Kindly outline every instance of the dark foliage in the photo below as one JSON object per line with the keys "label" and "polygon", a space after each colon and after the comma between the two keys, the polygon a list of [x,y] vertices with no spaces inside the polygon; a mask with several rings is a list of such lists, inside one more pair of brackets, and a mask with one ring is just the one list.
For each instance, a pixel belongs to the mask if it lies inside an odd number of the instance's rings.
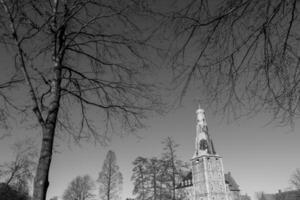
{"label": "dark foliage", "polygon": [[29,194],[19,192],[15,189],[8,185],[4,183],[0,183],[0,199],[3,200],[28,200],[31,198],[27,195]]}

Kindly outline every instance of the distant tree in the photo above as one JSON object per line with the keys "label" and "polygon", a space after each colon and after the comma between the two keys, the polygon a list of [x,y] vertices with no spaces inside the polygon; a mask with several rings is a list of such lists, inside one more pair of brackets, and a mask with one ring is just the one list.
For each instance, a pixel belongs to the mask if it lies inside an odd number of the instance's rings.
{"label": "distant tree", "polygon": [[298,167],[292,175],[290,179],[290,181],[293,187],[296,187],[294,188],[300,190],[300,170]]}
{"label": "distant tree", "polygon": [[[288,200],[289,198],[289,193],[287,192],[281,192],[281,191],[277,193],[273,196],[275,196],[275,200]],[[293,200],[300,200],[296,197],[298,196],[294,196],[297,198],[294,199],[293,197]]]}
{"label": "distant tree", "polygon": [[300,168],[297,168],[292,175],[290,179],[290,181],[293,187],[297,190],[297,194],[296,195],[297,199],[300,199]]}
{"label": "distant tree", "polygon": [[147,200],[149,197],[149,189],[148,185],[150,178],[148,175],[148,170],[147,168],[149,164],[149,160],[147,158],[141,157],[137,157],[133,162],[133,171],[132,169],[133,175],[132,173],[131,180],[132,180],[134,185],[133,194],[136,195],[136,199],[139,200]]}
{"label": "distant tree", "polygon": [[0,180],[11,187],[16,190],[20,193],[27,194],[29,193],[29,184],[33,181],[34,173],[36,168],[37,150],[34,141],[31,139],[25,139],[14,143],[12,149],[14,153],[14,157],[11,162],[7,162],[1,165],[0,166]]}
{"label": "distant tree", "polygon": [[251,200],[251,197],[246,194],[245,195],[241,195],[241,200]]}
{"label": "distant tree", "polygon": [[134,160],[133,165],[133,173],[131,179],[134,184],[133,194],[136,195],[136,200],[155,200],[174,199],[178,196],[175,192],[176,187],[183,175],[189,168],[187,165],[177,158],[176,151],[178,146],[175,142],[171,137],[167,137],[161,142],[164,146],[162,156],[161,158],[154,157],[150,158],[142,157],[138,157]]}
{"label": "distant tree", "polygon": [[256,195],[256,199],[259,200],[267,200],[265,196],[264,192],[257,192]]}
{"label": "distant tree", "polygon": [[170,178],[170,165],[168,161],[168,160],[159,159],[158,162],[158,164],[159,168],[157,182],[158,180],[158,199],[161,200],[168,199],[172,199],[172,182]]}
{"label": "distant tree", "polygon": [[78,176],[73,180],[71,182],[68,187],[64,192],[63,196],[63,200],[92,200],[94,197],[93,191],[94,189],[94,184],[90,176],[86,175],[84,176]]}
{"label": "distant tree", "polygon": [[166,193],[165,190],[166,189],[165,184],[167,182],[165,178],[165,174],[162,173],[164,169],[166,169],[164,164],[162,160],[155,157],[149,158],[137,157],[133,163],[134,165],[132,178],[131,178],[134,183],[133,195],[134,194],[135,194],[137,200],[156,200],[163,199]]}
{"label": "distant tree", "polygon": [[166,163],[167,167],[166,173],[165,173],[168,178],[168,180],[171,184],[171,194],[172,200],[175,200],[176,196],[176,184],[178,183],[180,175],[180,169],[182,166],[182,162],[177,158],[176,151],[179,145],[175,143],[175,142],[172,137],[166,137],[162,142],[162,143],[164,146],[163,150],[164,150],[162,158]]}
{"label": "distant tree", "polygon": [[154,200],[171,199],[171,195],[169,189],[170,187],[168,179],[169,178],[167,174],[168,167],[168,163],[165,161],[161,159],[156,157],[151,157],[148,161],[146,165],[148,180],[148,190],[149,194],[148,199]]}
{"label": "distant tree", "polygon": [[107,154],[102,167],[102,171],[99,174],[98,182],[100,183],[100,195],[102,200],[117,200],[120,198],[119,194],[121,190],[123,181],[122,175],[120,171],[119,170],[119,166],[117,165],[116,156],[114,152],[110,150]]}
{"label": "distant tree", "polygon": [[149,160],[147,167],[150,180],[149,181],[149,186],[151,193],[150,195],[152,200],[158,200],[159,198],[159,189],[160,185],[159,178],[159,174],[161,165],[160,165],[161,163],[159,159],[155,157],[154,157]]}

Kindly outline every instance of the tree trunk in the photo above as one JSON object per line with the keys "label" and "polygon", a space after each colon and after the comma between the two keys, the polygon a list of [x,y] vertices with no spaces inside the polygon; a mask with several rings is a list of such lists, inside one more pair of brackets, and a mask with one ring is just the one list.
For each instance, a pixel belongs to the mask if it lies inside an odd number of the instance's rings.
{"label": "tree trunk", "polygon": [[57,59],[54,59],[54,71],[55,77],[53,80],[53,89],[52,93],[53,99],[50,103],[46,121],[42,126],[42,142],[39,160],[34,182],[33,200],[46,200],[46,195],[49,184],[48,176],[51,162],[52,158],[53,145],[58,114],[60,105],[61,91],[61,62],[58,62]]}
{"label": "tree trunk", "polygon": [[176,169],[174,161],[174,153],[172,149],[171,159],[172,165],[172,200],[175,200],[176,198],[175,194],[176,182],[175,175],[176,177]]}
{"label": "tree trunk", "polygon": [[[157,190],[156,186],[157,188],[156,181],[156,172],[154,172],[153,179],[154,194],[153,196],[154,200],[158,199],[157,198]],[[156,170],[155,168],[154,170]]]}
{"label": "tree trunk", "polygon": [[[38,167],[36,173],[34,181],[34,185],[33,200],[46,200],[46,194],[49,183],[48,179],[48,175],[51,162],[53,144],[55,128],[58,110],[58,104],[60,96],[60,92],[59,87],[55,87],[56,90],[53,107],[52,111],[55,112],[49,112],[49,120],[47,119],[48,123],[44,123],[42,115],[38,105],[37,98],[32,85],[31,80],[26,68],[26,64],[24,58],[24,52],[19,39],[14,21],[6,4],[1,0],[1,4],[4,8],[6,12],[10,17],[10,24],[12,37],[13,37],[18,50],[18,55],[20,60],[21,68],[22,68],[24,77],[29,87],[29,91],[33,104],[33,111],[37,118],[39,123],[42,127],[42,135],[43,137],[41,149],[40,156],[38,163]],[[60,80],[58,79],[57,83],[60,84]],[[60,72],[55,75],[60,73]]]}
{"label": "tree trunk", "polygon": [[109,172],[108,177],[109,177],[108,181],[107,194],[107,200],[110,200],[111,186],[112,172],[112,165],[111,167],[112,163],[112,159],[110,156],[109,163]]}
{"label": "tree trunk", "polygon": [[46,199],[46,195],[49,184],[48,176],[52,157],[52,153],[53,145],[55,130],[55,123],[50,123],[45,125],[42,130],[43,137],[42,142],[39,161],[38,160],[38,165],[35,178],[34,181],[34,185],[33,200],[44,200]]}

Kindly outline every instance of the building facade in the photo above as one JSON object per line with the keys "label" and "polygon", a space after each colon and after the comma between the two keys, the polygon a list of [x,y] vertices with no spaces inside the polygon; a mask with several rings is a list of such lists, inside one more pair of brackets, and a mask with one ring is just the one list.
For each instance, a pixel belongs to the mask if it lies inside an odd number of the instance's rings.
{"label": "building facade", "polygon": [[213,142],[209,134],[204,110],[199,106],[196,112],[197,116],[196,134],[195,143],[195,151],[191,160],[191,171],[187,175],[183,177],[181,181],[177,187],[177,193],[179,198],[185,200],[240,200],[240,192],[239,187],[233,178],[230,173],[225,174],[222,160],[221,156],[217,154],[213,144]]}

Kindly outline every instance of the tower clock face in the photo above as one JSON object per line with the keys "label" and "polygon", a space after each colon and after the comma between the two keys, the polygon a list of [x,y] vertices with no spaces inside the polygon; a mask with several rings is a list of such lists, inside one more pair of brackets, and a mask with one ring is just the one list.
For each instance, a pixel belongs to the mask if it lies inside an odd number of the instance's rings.
{"label": "tower clock face", "polygon": [[208,145],[207,140],[203,139],[201,140],[200,141],[199,148],[200,150],[204,150],[208,149]]}

